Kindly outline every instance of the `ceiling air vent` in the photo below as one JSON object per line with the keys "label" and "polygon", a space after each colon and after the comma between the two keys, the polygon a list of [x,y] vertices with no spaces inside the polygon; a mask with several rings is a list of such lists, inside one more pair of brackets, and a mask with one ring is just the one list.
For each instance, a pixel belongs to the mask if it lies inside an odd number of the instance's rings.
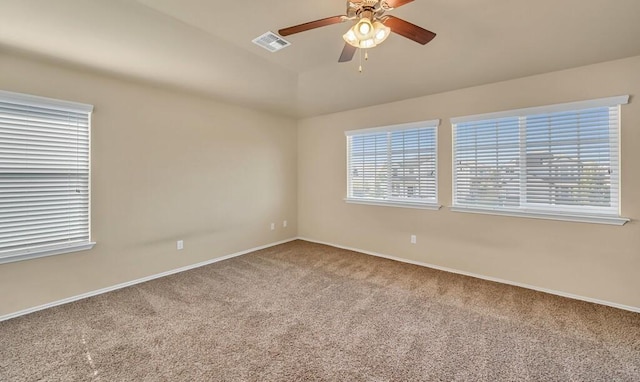
{"label": "ceiling air vent", "polygon": [[270,51],[271,52],[275,52],[288,46],[292,44],[281,37],[269,31],[262,35],[252,40],[252,42]]}

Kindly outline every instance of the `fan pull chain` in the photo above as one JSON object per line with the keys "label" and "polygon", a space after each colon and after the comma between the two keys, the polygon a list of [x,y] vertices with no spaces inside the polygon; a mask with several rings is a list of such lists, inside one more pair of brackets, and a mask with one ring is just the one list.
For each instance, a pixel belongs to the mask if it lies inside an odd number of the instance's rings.
{"label": "fan pull chain", "polygon": [[[361,73],[363,72],[362,61],[362,49],[358,49],[359,51],[359,73]],[[368,51],[365,51],[365,53],[364,58],[366,62],[368,59]]]}

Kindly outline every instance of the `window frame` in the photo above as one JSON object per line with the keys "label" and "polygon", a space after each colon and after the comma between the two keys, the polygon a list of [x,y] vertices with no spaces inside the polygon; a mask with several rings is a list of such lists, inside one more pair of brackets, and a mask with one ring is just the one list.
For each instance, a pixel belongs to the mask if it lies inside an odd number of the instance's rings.
{"label": "window frame", "polygon": [[92,249],[96,243],[91,240],[91,166],[91,125],[93,105],[38,96],[33,95],[0,90],[0,100],[5,102],[17,104],[21,106],[51,109],[60,112],[86,113],[87,117],[87,134],[88,138],[87,147],[87,159],[88,163],[87,176],[87,229],[88,239],[71,243],[64,243],[44,245],[35,245],[30,247],[7,250],[0,254],[0,264],[8,263],[25,260]]}
{"label": "window frame", "polygon": [[[346,175],[347,195],[344,199],[345,202],[353,204],[408,208],[434,210],[439,210],[442,206],[438,202],[438,128],[440,124],[440,119],[431,120],[384,126],[345,131],[345,135],[347,139],[346,150]],[[408,198],[395,198],[381,199],[357,197],[352,197],[352,184],[350,170],[351,166],[350,143],[350,137],[357,136],[380,133],[390,133],[394,132],[415,130],[425,128],[430,128],[434,130],[434,164],[435,174],[434,178],[435,186],[435,196],[434,200],[412,200]]]}
{"label": "window frame", "polygon": [[[621,106],[627,104],[629,100],[629,95],[612,97],[529,108],[517,109],[507,111],[450,118],[452,133],[452,204],[450,211],[531,218],[616,225],[623,225],[631,219],[621,217],[621,202],[620,198],[621,190],[620,172],[622,167],[620,161],[621,111]],[[609,132],[615,127],[617,136],[617,147],[609,151],[617,155],[615,162],[617,166],[617,191],[617,196],[617,215],[603,213],[602,210],[587,206],[581,206],[573,207],[563,206],[562,210],[554,210],[552,205],[545,205],[546,208],[542,208],[537,205],[529,203],[520,204],[518,208],[457,205],[457,199],[456,142],[456,130],[458,124],[468,122],[477,122],[485,120],[496,120],[502,118],[519,118],[519,131],[520,135],[519,152],[519,159],[523,156],[527,146],[523,141],[522,133],[526,128],[523,124],[528,116],[585,110],[601,107],[618,107],[617,121],[616,126],[609,125]],[[521,174],[519,194],[522,198],[522,190],[526,188],[526,180],[521,179],[527,174]]]}

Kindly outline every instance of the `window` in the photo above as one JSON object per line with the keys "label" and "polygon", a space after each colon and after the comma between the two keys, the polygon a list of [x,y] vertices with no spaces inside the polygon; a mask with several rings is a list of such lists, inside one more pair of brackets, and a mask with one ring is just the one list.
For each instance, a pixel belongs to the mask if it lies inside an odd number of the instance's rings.
{"label": "window", "polygon": [[526,216],[566,220],[623,224],[628,220],[619,217],[619,131],[620,105],[628,103],[628,96],[595,100],[452,119],[454,147],[454,210],[473,212],[493,212],[519,216]]}
{"label": "window", "polygon": [[439,120],[370,129],[355,130],[346,132],[347,138],[348,158],[347,169],[348,179],[347,202],[423,208],[440,208],[437,204],[437,155],[436,134]]}
{"label": "window", "polygon": [[96,244],[90,242],[89,211],[89,147],[91,106],[8,92],[0,91],[0,263],[87,249]]}

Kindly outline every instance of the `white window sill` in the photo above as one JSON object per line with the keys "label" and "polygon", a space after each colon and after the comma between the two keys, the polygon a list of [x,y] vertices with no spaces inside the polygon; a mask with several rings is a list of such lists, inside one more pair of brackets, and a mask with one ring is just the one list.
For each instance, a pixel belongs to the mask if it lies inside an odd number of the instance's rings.
{"label": "white window sill", "polygon": [[38,248],[27,250],[19,250],[0,253],[0,264],[13,262],[32,259],[42,257],[74,252],[87,250],[91,249],[95,246],[96,242],[80,242],[66,245],[60,245]]}
{"label": "white window sill", "polygon": [[544,212],[520,211],[501,210],[465,207],[450,207],[450,211],[457,212],[484,214],[503,216],[518,217],[553,220],[576,222],[601,224],[616,225],[621,226],[630,221],[630,219],[611,216],[602,216],[554,213]]}
{"label": "white window sill", "polygon": [[355,204],[369,205],[380,206],[395,207],[408,208],[423,209],[432,210],[439,210],[442,206],[436,203],[420,202],[407,201],[387,200],[370,199],[354,198],[344,198],[345,202]]}

